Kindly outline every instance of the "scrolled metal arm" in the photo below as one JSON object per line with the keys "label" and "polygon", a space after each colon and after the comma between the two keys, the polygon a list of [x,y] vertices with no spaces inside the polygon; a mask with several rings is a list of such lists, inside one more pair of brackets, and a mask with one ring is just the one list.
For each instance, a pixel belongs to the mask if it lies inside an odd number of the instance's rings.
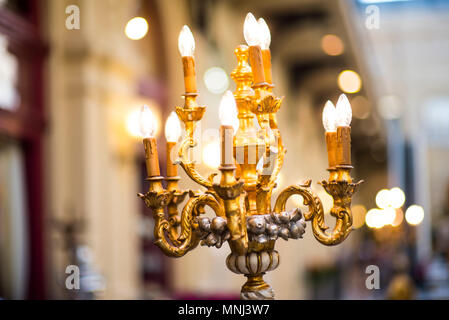
{"label": "scrolled metal arm", "polygon": [[335,226],[330,233],[326,231],[329,228],[325,225],[324,216],[324,211],[322,203],[318,196],[309,189],[311,182],[309,179],[303,185],[295,186],[290,186],[281,192],[276,201],[274,210],[277,214],[285,210],[285,206],[288,199],[294,195],[299,195],[303,197],[303,203],[308,207],[309,212],[304,214],[305,221],[312,221],[312,230],[315,237],[320,243],[330,246],[339,244],[347,238],[352,229],[352,213],[350,208],[351,204],[351,198],[357,187],[361,182],[355,184],[344,181],[338,181],[330,182],[324,181],[321,183],[326,192],[332,196],[334,200],[334,205],[329,214],[337,219]]}
{"label": "scrolled metal arm", "polygon": [[138,194],[152,210],[155,221],[154,231],[155,243],[166,255],[173,257],[181,257],[198,245],[199,241],[198,237],[194,234],[194,219],[205,212],[205,206],[210,206],[219,217],[224,215],[223,209],[213,195],[208,193],[197,196],[192,192],[190,192],[190,199],[185,206],[182,212],[180,224],[181,226],[180,236],[174,241],[170,240],[172,233],[171,228],[175,228],[164,215],[164,208],[170,200],[172,192],[163,191],[158,193],[150,192],[144,195]]}
{"label": "scrolled metal arm", "polygon": [[178,162],[189,177],[194,181],[200,185],[210,189],[212,188],[212,179],[215,174],[212,174],[209,179],[205,179],[196,169],[194,163],[187,159],[188,149],[193,148],[197,145],[194,139],[188,135],[181,143],[179,150],[179,158]]}

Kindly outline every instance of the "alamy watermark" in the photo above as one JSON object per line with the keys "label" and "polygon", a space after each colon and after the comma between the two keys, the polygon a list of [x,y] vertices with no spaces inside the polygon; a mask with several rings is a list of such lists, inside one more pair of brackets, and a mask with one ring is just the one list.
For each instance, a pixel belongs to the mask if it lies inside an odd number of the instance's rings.
{"label": "alamy watermark", "polygon": [[80,28],[80,10],[78,6],[76,5],[70,5],[66,7],[65,12],[68,15],[65,22],[66,28],[69,30],[79,30]]}
{"label": "alamy watermark", "polygon": [[78,266],[74,265],[68,265],[66,268],[65,273],[69,275],[66,279],[65,284],[66,288],[69,290],[79,290],[80,288],[80,270]]}
{"label": "alamy watermark", "polygon": [[374,5],[370,5],[365,8],[366,19],[365,20],[365,27],[370,30],[377,29],[381,28],[380,27],[380,10],[378,6]]}
{"label": "alamy watermark", "polygon": [[365,273],[370,275],[366,278],[365,284],[366,288],[369,290],[377,289],[376,290],[380,289],[380,270],[378,266],[376,265],[368,265],[365,270]]}

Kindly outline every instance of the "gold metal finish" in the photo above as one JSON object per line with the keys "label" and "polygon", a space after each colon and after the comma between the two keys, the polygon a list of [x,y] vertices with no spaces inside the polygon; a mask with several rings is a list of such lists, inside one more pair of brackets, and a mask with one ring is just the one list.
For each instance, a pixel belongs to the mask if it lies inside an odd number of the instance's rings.
{"label": "gold metal finish", "polygon": [[[244,274],[249,280],[242,286],[241,299],[274,299],[274,294],[271,288],[263,279],[264,273],[275,269],[279,263],[279,255],[275,249],[275,242],[280,237],[285,240],[302,238],[305,231],[306,221],[311,221],[312,232],[317,240],[324,245],[335,245],[341,243],[349,234],[352,229],[351,198],[361,182],[353,183],[350,175],[351,165],[329,167],[329,180],[321,182],[322,187],[335,201],[329,215],[336,218],[335,228],[329,232],[324,220],[324,212],[322,202],[310,189],[310,180],[301,185],[290,186],[282,191],[271,209],[271,197],[277,177],[282,167],[286,151],[283,145],[275,114],[281,108],[282,100],[272,93],[273,86],[265,82],[254,84],[252,71],[248,63],[249,51],[247,46],[241,45],[236,48],[237,66],[230,75],[236,84],[235,98],[238,110],[239,128],[234,137],[234,155],[237,163],[220,166],[221,178],[219,183],[212,182],[216,172],[205,178],[198,172],[194,161],[189,157],[189,153],[196,145],[194,134],[195,126],[204,116],[205,108],[196,103],[196,93],[185,93],[185,106],[176,108],[176,113],[185,126],[186,136],[180,144],[177,162],[191,179],[207,189],[204,193],[178,190],[178,177],[167,177],[167,190],[162,187],[163,178],[158,176],[148,178],[151,187],[146,194],[138,194],[152,210],[155,221],[154,234],[156,243],[168,256],[181,257],[198,245],[221,247],[227,240],[232,250],[226,262],[229,269],[235,273]],[[308,211],[303,214],[299,208],[286,212],[286,204],[291,195],[300,195]],[[262,158],[265,164],[272,161],[272,171],[258,170],[256,165]],[[215,212],[216,217],[211,219],[204,216],[206,205]],[[188,193],[190,198],[179,216],[178,207]],[[254,124],[255,117],[260,125],[259,131]]]}

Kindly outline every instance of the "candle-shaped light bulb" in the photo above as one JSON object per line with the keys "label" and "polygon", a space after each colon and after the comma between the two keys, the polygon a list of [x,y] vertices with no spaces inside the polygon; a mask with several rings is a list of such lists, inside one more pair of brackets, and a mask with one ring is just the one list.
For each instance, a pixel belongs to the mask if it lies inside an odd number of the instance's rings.
{"label": "candle-shaped light bulb", "polygon": [[349,100],[348,99],[345,94],[341,94],[338,100],[336,107],[336,118],[337,126],[348,127],[350,126],[352,118],[352,111]]}
{"label": "candle-shaped light bulb", "polygon": [[271,35],[270,30],[267,24],[263,18],[259,18],[258,20],[259,30],[259,39],[260,45],[262,50],[268,50],[270,46],[271,40]]}
{"label": "candle-shaped light bulb", "polygon": [[255,46],[260,44],[260,34],[259,25],[257,21],[252,13],[248,13],[246,16],[244,24],[244,36],[245,40],[249,46]]}
{"label": "candle-shaped light bulb", "polygon": [[195,41],[192,33],[190,29],[186,24],[182,28],[178,38],[178,46],[180,53],[182,57],[191,56],[193,56],[195,48]]}
{"label": "candle-shaped light bulb", "polygon": [[147,105],[143,105],[140,111],[139,120],[140,131],[143,138],[150,138],[154,137],[156,127],[155,123],[155,119],[153,114],[150,109]]}
{"label": "candle-shaped light bulb", "polygon": [[352,110],[348,99],[345,94],[341,94],[339,98],[336,107],[336,116],[337,134],[336,157],[336,161],[337,165],[344,166],[351,166],[351,130],[350,125],[352,118]]}
{"label": "candle-shaped light bulb", "polygon": [[322,116],[323,125],[327,133],[328,132],[336,132],[337,125],[336,122],[336,109],[333,103],[329,100],[328,100],[325,105]]}
{"label": "candle-shaped light bulb", "polygon": [[143,105],[141,109],[140,114],[139,121],[141,133],[143,137],[143,142],[145,150],[145,159],[147,170],[148,177],[155,177],[160,176],[160,172],[158,156],[156,138],[154,137],[156,126],[156,124],[154,116],[150,109],[147,105]]}
{"label": "candle-shaped light bulb", "polygon": [[185,91],[187,93],[197,93],[195,74],[195,61],[193,56],[195,47],[195,41],[191,31],[187,25],[184,25],[179,35],[178,42],[178,46],[182,59],[184,77]]}
{"label": "candle-shaped light bulb", "polygon": [[233,93],[228,89],[223,96],[220,103],[219,108],[219,118],[222,126],[232,126],[234,130],[234,134],[236,133],[239,127],[239,122],[237,116],[237,108],[235,99]]}
{"label": "candle-shaped light bulb", "polygon": [[182,131],[180,122],[178,117],[176,113],[173,111],[169,116],[166,121],[165,128],[165,134],[167,142],[177,142],[180,136]]}
{"label": "candle-shaped light bulb", "polygon": [[253,75],[253,84],[257,85],[265,84],[266,80],[264,69],[262,54],[262,50],[260,46],[261,34],[260,28],[259,24],[255,18],[252,13],[248,13],[245,19],[244,26],[244,36],[246,41],[249,46],[249,60],[251,67]]}

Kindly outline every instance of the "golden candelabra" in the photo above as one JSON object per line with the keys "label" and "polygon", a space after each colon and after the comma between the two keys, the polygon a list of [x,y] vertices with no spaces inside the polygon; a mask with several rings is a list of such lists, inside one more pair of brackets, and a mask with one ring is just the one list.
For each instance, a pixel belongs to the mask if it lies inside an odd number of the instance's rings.
{"label": "golden candelabra", "polygon": [[[221,146],[221,180],[214,184],[215,173],[206,178],[199,173],[194,162],[189,157],[189,151],[197,145],[194,136],[195,128],[204,115],[206,108],[197,104],[197,98],[193,55],[195,39],[186,25],[180,34],[179,43],[183,63],[186,92],[184,107],[176,107],[176,114],[168,118],[171,125],[167,139],[167,188],[162,185],[164,178],[160,176],[156,142],[151,129],[151,114],[146,106],[141,116],[141,127],[144,137],[145,154],[150,187],[147,193],[139,195],[152,210],[155,221],[154,231],[155,243],[167,256],[182,257],[199,244],[219,248],[227,241],[232,252],[226,259],[227,267],[234,273],[246,275],[247,279],[241,290],[241,299],[274,299],[273,289],[263,280],[263,274],[278,267],[280,259],[274,245],[279,237],[285,240],[303,238],[307,221],[311,221],[313,234],[320,243],[330,246],[341,243],[349,234],[352,228],[351,198],[359,183],[353,183],[350,174],[352,168],[350,160],[350,129],[348,121],[349,103],[345,96],[341,97],[336,109],[329,101],[323,113],[329,162],[329,180],[320,182],[326,192],[332,196],[334,203],[330,213],[337,220],[334,229],[329,232],[324,220],[324,212],[321,200],[310,190],[311,180],[302,184],[289,186],[280,193],[272,209],[271,204],[272,193],[286,153],[277,124],[276,115],[281,106],[282,99],[275,96],[272,91],[268,28],[262,18],[259,22],[249,13],[245,22],[245,37],[250,47],[243,45],[236,47],[237,66],[230,74],[237,86],[233,96],[226,93],[219,111],[223,114],[220,130]],[[204,193],[179,190],[176,164],[180,165],[191,179],[204,188]],[[292,195],[300,195],[308,211],[303,213],[299,208],[286,212],[286,202]],[[184,123],[186,134],[179,146],[178,158],[174,164],[170,158],[170,154],[179,137],[180,127],[176,115]],[[206,205],[215,212],[216,217],[212,219],[204,216]],[[179,215],[178,206],[188,195],[189,199]],[[255,126],[253,117],[257,119],[260,129]],[[238,117],[238,129],[234,134],[236,123]],[[262,160],[264,169],[257,165]]]}

